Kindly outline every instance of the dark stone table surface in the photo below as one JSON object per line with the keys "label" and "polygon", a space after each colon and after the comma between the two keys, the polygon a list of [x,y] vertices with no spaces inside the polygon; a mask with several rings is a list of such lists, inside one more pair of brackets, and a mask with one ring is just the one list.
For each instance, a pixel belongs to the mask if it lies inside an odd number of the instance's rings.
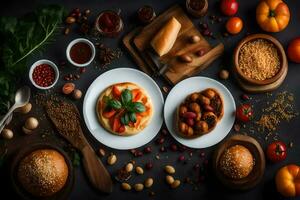
{"label": "dark stone table surface", "polygon": [[[109,195],[104,195],[94,190],[90,185],[81,166],[75,169],[75,183],[69,198],[74,199],[150,199],[226,199],[237,200],[284,199],[275,191],[274,178],[276,172],[281,166],[291,163],[300,164],[300,140],[299,133],[300,127],[299,116],[289,122],[282,122],[276,132],[279,139],[287,143],[293,142],[293,148],[289,148],[287,159],[283,162],[276,164],[267,163],[263,180],[252,190],[240,192],[230,190],[221,185],[213,175],[210,164],[208,164],[204,182],[197,183],[193,186],[189,184],[183,184],[176,190],[170,189],[164,182],[163,165],[170,164],[175,166],[177,171],[176,177],[183,181],[187,176],[194,180],[199,177],[192,167],[197,163],[203,164],[204,160],[211,161],[212,154],[216,146],[199,150],[192,150],[193,154],[190,158],[188,151],[183,153],[168,151],[164,153],[159,152],[160,145],[155,144],[155,139],[147,145],[153,147],[153,152],[138,158],[133,158],[129,151],[119,151],[105,147],[94,139],[83,123],[85,135],[96,150],[100,147],[105,148],[107,154],[112,151],[119,157],[116,165],[107,167],[109,171],[113,173],[131,159],[135,160],[137,164],[143,166],[150,161],[154,164],[153,170],[146,170],[144,175],[140,176],[133,175],[129,182],[134,183],[142,181],[147,177],[154,177],[154,186],[149,190],[145,190],[139,193],[121,191],[119,183],[114,183],[114,192]],[[85,92],[94,79],[104,72],[112,68],[125,67],[138,68],[133,60],[123,47],[121,42],[122,36],[138,25],[136,18],[136,12],[138,8],[146,4],[153,6],[156,12],[160,13],[176,3],[184,7],[185,1],[181,0],[104,0],[46,0],[42,1],[32,0],[21,1],[11,0],[1,4],[1,16],[20,16],[32,10],[41,3],[57,3],[65,6],[68,11],[77,7],[81,9],[92,9],[91,21],[101,10],[121,8],[125,26],[123,33],[117,39],[100,39],[104,44],[112,48],[121,48],[123,56],[104,69],[95,66],[98,64],[92,64],[79,80],[75,81],[76,86]],[[32,135],[26,136],[21,132],[21,127],[27,117],[16,114],[10,126],[15,131],[15,138],[5,143],[8,149],[8,158],[4,166],[0,171],[1,199],[11,199],[15,197],[15,193],[9,183],[9,163],[15,152],[36,142],[48,142],[60,145],[62,139],[55,132],[52,126],[37,106],[34,105],[34,110],[27,116],[35,116],[39,118],[42,126]],[[234,48],[240,40],[249,33],[262,33],[255,20],[255,10],[258,0],[240,0],[238,15],[244,20],[244,30],[236,36],[214,40],[208,40],[214,45],[221,40],[225,46],[225,54],[218,59],[199,75],[219,80],[217,74],[221,68],[231,69],[231,58]],[[289,63],[289,69],[287,77],[281,87],[272,92],[273,96],[265,94],[250,95],[250,103],[254,103],[255,118],[257,119],[262,113],[262,108],[266,106],[267,101],[271,102],[276,94],[282,91],[287,91],[295,95],[295,110],[300,111],[300,84],[299,80],[300,66],[294,63]],[[73,39],[80,36],[75,32],[67,36],[60,34],[55,42],[49,45],[41,55],[36,55],[29,60],[28,67],[36,60],[43,58],[49,59],[57,63],[65,59],[65,50],[68,43]],[[283,32],[272,34],[282,43],[285,49],[289,41],[300,34],[300,1],[294,0],[287,0],[291,13],[291,20],[287,28]],[[242,101],[239,96],[244,93],[239,87],[232,75],[229,80],[221,81],[230,91],[234,97],[238,106]],[[251,124],[248,124],[241,130],[257,139],[264,148],[272,141],[273,137],[265,140],[266,133],[255,131],[250,133]],[[219,16],[218,0],[209,0],[209,13]],[[214,33],[219,33],[223,32],[224,27],[224,23],[210,25]],[[175,140],[168,135],[163,145],[167,147],[171,144],[176,144]],[[172,88],[161,78],[154,78],[160,87],[166,86]],[[65,81],[61,78],[56,86],[51,92],[58,92]],[[76,71],[75,67],[68,66],[61,70],[63,74]],[[183,154],[188,159],[186,163],[177,162],[178,156]],[[75,103],[82,114],[82,99]],[[153,197],[149,197],[148,191],[156,192]],[[46,132],[51,132],[50,136],[40,137]],[[201,152],[205,152],[205,159],[199,156]],[[200,20],[194,19],[194,23],[198,26]],[[236,133],[233,129],[227,137]],[[156,153],[160,155],[159,161],[155,157]],[[203,21],[210,21],[208,15]],[[34,93],[38,92],[31,86]],[[106,157],[101,160],[106,163]],[[224,22],[226,17],[222,17]]]}

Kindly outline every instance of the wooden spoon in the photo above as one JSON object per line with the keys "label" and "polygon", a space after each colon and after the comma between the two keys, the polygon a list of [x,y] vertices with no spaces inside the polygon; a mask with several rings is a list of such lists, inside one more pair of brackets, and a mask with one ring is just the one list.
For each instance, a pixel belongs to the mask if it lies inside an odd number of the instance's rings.
{"label": "wooden spoon", "polygon": [[60,134],[76,148],[82,153],[83,157],[83,165],[86,173],[90,181],[95,188],[103,192],[107,193],[111,193],[113,188],[112,180],[110,175],[100,160],[97,156],[95,152],[87,141],[83,133],[80,123],[80,116],[79,112],[77,108],[73,103],[69,103],[65,101],[55,99],[57,100],[49,100],[46,104],[45,108],[47,113],[49,117]]}

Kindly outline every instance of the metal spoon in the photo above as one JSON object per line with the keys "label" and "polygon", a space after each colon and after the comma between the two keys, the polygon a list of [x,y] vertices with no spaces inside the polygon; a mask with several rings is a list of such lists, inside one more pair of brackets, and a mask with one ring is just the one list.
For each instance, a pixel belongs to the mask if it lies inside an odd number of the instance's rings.
{"label": "metal spoon", "polygon": [[27,104],[29,101],[31,93],[30,88],[27,86],[23,86],[22,88],[18,89],[15,95],[15,102],[13,106],[9,109],[8,113],[4,116],[0,122],[0,135],[4,126],[2,126],[6,120],[14,110]]}

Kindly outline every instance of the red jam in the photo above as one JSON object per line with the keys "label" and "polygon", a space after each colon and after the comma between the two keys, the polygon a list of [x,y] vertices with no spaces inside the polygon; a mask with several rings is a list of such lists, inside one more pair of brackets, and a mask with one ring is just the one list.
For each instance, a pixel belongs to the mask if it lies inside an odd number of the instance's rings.
{"label": "red jam", "polygon": [[112,37],[117,36],[119,32],[120,33],[123,28],[123,24],[122,20],[119,15],[115,12],[111,11],[104,11],[104,12],[100,14],[97,22],[101,33],[104,35]]}
{"label": "red jam", "polygon": [[156,16],[154,10],[151,6],[145,6],[141,7],[138,11],[138,17],[140,21],[144,23],[148,23],[152,21],[155,17]]}
{"label": "red jam", "polygon": [[192,8],[194,10],[199,11],[204,8],[205,4],[205,1],[203,0],[190,0],[189,3],[190,8]]}
{"label": "red jam", "polygon": [[50,65],[46,64],[43,64],[39,65],[34,68],[32,76],[33,80],[38,86],[45,87],[51,86],[54,83],[55,79],[55,72],[53,68]]}
{"label": "red jam", "polygon": [[92,50],[90,46],[86,43],[82,42],[78,42],[71,47],[70,52],[70,56],[72,60],[73,61],[78,64],[84,64],[88,62],[89,62],[92,56]]}

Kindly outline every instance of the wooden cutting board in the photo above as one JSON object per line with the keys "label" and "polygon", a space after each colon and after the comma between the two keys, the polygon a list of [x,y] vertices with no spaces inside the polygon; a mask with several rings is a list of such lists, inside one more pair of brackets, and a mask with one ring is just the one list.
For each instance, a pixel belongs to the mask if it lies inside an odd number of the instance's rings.
{"label": "wooden cutting board", "polygon": [[[170,8],[160,15],[150,24],[142,28],[135,29],[126,35],[123,39],[123,43],[141,69],[147,73],[158,71],[153,61],[149,56],[147,52],[150,48],[150,42],[154,36],[159,30],[171,17],[175,17],[180,22],[182,26],[175,43],[171,50],[165,55],[159,58],[159,62],[163,64],[167,64],[168,68],[163,75],[167,80],[174,84],[185,78],[193,75],[204,69],[212,62],[222,54],[224,50],[224,45],[221,43],[213,48],[197,29],[181,7],[177,5]],[[186,54],[193,58],[192,63],[185,63],[179,60],[178,56]],[[201,38],[200,42],[193,44],[189,43],[190,37],[196,35]],[[203,50],[207,53],[203,56],[201,58],[194,53],[199,50]]]}

